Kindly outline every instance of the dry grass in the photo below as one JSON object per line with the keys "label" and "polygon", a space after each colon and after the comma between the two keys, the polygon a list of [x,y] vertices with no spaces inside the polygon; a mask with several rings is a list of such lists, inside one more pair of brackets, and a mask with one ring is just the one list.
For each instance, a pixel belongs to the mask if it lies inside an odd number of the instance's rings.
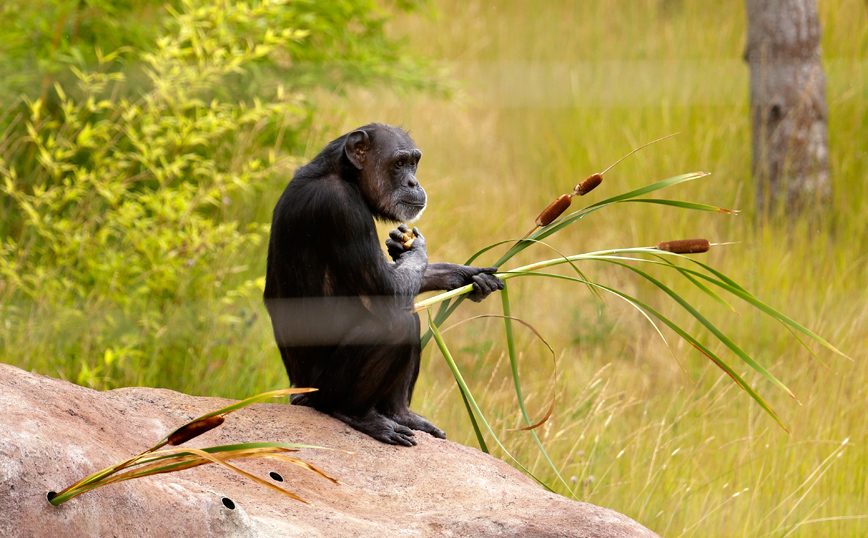
{"label": "dry grass", "polygon": [[[666,536],[863,536],[868,528],[868,439],[861,410],[868,401],[868,374],[863,351],[868,340],[865,191],[868,165],[868,29],[864,5],[821,2],[831,121],[832,164],[836,189],[833,216],[818,226],[758,224],[752,209],[746,67],[741,60],[745,22],[742,4],[728,3],[709,9],[698,1],[655,2],[441,2],[439,20],[408,19],[393,25],[418,51],[453,63],[455,75],[466,82],[457,102],[366,95],[336,109],[341,131],[374,119],[407,126],[425,154],[419,171],[432,203],[419,225],[428,238],[432,259],[459,260],[495,240],[521,237],[551,200],[640,144],[677,130],[683,134],[642,151],[619,165],[583,204],[692,169],[713,172],[709,179],[668,191],[664,196],[743,209],[741,216],[709,215],[657,207],[621,206],[596,214],[553,239],[553,246],[567,254],[604,248],[655,245],[659,240],[698,236],[741,243],[712,250],[705,259],[760,297],[825,336],[856,359],[853,363],[820,351],[818,362],[784,329],[735,303],[740,315],[724,310],[698,292],[680,289],[750,353],[795,391],[801,406],[743,367],[739,369],[771,402],[791,431],[788,435],[704,358],[667,332],[677,363],[653,330],[635,310],[610,298],[599,304],[584,288],[536,279],[511,285],[513,313],[535,325],[560,353],[559,406],[540,434],[579,498],[619,510]],[[488,319],[449,333],[450,347],[489,418],[513,452],[538,474],[552,478],[528,433],[505,431],[521,424],[505,354],[502,323]],[[449,371],[434,348],[424,365],[414,406],[460,442],[476,443]],[[546,352],[529,334],[519,333],[524,385],[532,415],[545,413],[548,401]],[[591,277],[652,301],[668,315],[676,312],[650,287],[613,268],[582,265]],[[521,255],[511,266],[552,256],[543,249]],[[456,319],[499,308],[492,302],[460,311]]]}

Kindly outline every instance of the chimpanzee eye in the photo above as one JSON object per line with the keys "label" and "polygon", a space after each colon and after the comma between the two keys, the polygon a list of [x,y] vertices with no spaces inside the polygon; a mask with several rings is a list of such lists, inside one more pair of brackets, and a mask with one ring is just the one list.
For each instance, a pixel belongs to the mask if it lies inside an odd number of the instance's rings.
{"label": "chimpanzee eye", "polygon": [[396,167],[401,168],[405,167],[404,166],[404,161],[402,160],[400,160],[396,162]]}

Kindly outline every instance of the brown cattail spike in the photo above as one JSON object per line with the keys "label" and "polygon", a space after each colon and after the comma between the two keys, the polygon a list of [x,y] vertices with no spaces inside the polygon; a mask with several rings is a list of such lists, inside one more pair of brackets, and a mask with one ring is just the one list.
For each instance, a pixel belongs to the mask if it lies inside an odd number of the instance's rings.
{"label": "brown cattail spike", "polygon": [[168,439],[168,444],[174,446],[182,444],[208,431],[221,425],[225,420],[224,415],[214,415],[194,421],[183,426],[171,434]]}
{"label": "brown cattail spike", "polygon": [[705,239],[689,239],[685,240],[679,240],[659,242],[656,246],[657,249],[669,252],[683,254],[698,253],[707,252],[710,247],[709,241]]}
{"label": "brown cattail spike", "polygon": [[577,195],[582,196],[588,193],[601,184],[603,178],[600,173],[595,173],[584,180],[575,187],[574,191]]}
{"label": "brown cattail spike", "polygon": [[553,202],[537,217],[535,222],[538,227],[542,227],[548,225],[563,213],[571,204],[571,196],[565,193]]}
{"label": "brown cattail spike", "polygon": [[416,237],[416,236],[412,230],[410,230],[407,232],[402,234],[402,244],[405,248],[409,249],[412,245]]}

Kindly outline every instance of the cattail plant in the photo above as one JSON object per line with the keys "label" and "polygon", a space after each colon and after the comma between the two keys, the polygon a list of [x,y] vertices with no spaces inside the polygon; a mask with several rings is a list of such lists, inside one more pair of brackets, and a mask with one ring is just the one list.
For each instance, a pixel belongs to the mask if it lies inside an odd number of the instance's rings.
{"label": "cattail plant", "polygon": [[590,176],[577,185],[574,189],[574,194],[581,196],[583,196],[591,191],[601,184],[603,179],[602,173],[595,173]]}
{"label": "cattail plant", "polygon": [[[679,133],[674,133],[645,144],[633,150],[629,153],[616,161],[602,172],[593,174],[575,186],[572,192],[568,194],[563,194],[542,211],[535,220],[536,227],[544,227],[549,225],[556,219],[562,215],[571,204],[572,197],[586,195],[602,183],[604,174],[605,174],[626,158],[644,148],[655,143],[674,136]],[[535,230],[532,230],[524,236],[526,238]]]}
{"label": "cattail plant", "polygon": [[563,194],[539,214],[535,221],[537,227],[542,227],[546,226],[552,222],[564,212],[571,205],[571,199],[574,194]]}
{"label": "cattail plant", "polygon": [[656,249],[678,254],[703,253],[709,251],[711,244],[707,239],[684,239],[686,240],[663,241],[656,243]]}
{"label": "cattail plant", "polygon": [[[670,269],[722,305],[732,308],[716,290],[737,297],[767,315],[779,321],[794,333],[801,333],[835,353],[847,357],[828,342],[802,325],[758,299],[728,276],[687,255],[707,252],[711,246],[731,243],[712,243],[705,239],[660,241],[653,247],[618,248],[550,259],[497,273],[502,280],[531,276],[554,278],[583,284],[598,294],[608,294],[623,300],[638,310],[657,328],[657,323],[667,326],[721,369],[775,421],[786,430],[776,413],[739,373],[708,346],[690,332],[690,325],[680,325],[646,302],[625,292],[587,278],[577,266],[587,262],[605,263],[631,272],[650,283],[665,297],[669,297],[710,333],[728,350],[751,368],[794,399],[796,397],[789,389],[671,287],[644,270],[643,266]],[[467,264],[500,245],[509,244],[508,250],[496,261],[488,265],[503,268],[513,256],[601,209],[624,203],[646,203],[684,209],[736,215],[737,211],[700,203],[644,197],[650,193],[708,176],[705,172],[688,173],[667,179],[594,203],[563,217],[573,197],[586,194],[601,184],[604,174],[626,157],[648,145],[646,144],[628,154],[601,173],[591,175],[575,187],[571,193],[561,195],[536,217],[534,228],[520,240],[501,241],[482,249],[468,259]],[[483,431],[521,468],[535,478],[503,445],[483,415],[467,386],[442,336],[441,326],[473,288],[469,285],[423,300],[415,305],[414,311],[429,310],[429,329],[422,339],[423,347],[433,337],[456,379],[481,449],[488,452]],[[523,419],[543,456],[565,489],[573,491],[560,474],[558,468],[548,455],[534,429],[546,420],[532,421],[526,409],[518,375],[517,358],[507,285],[501,292],[506,341],[518,403]],[[547,273],[541,270],[567,264],[576,274],[568,275]],[[552,488],[537,478],[544,487]],[[431,310],[439,304],[436,314]]]}
{"label": "cattail plant", "polygon": [[172,446],[176,446],[182,444],[211,430],[221,425],[225,420],[225,415],[214,415],[204,417],[190,422],[173,432],[168,436],[167,443]]}
{"label": "cattail plant", "polygon": [[583,196],[591,191],[602,183],[602,173],[595,173],[576,185],[572,193],[562,195],[548,206],[536,219],[535,223],[537,227],[543,227],[548,225],[561,215],[570,206],[572,197],[577,196]]}
{"label": "cattail plant", "polygon": [[254,403],[280,396],[311,392],[317,389],[300,388],[276,390],[256,395],[195,419],[176,429],[151,448],[134,457],[88,476],[58,493],[49,492],[47,496],[50,503],[56,506],[95,488],[122,481],[170,472],[175,472],[211,463],[216,463],[276,492],[305,503],[304,499],[293,493],[229,464],[226,460],[267,458],[297,465],[309,470],[334,483],[338,482],[301,459],[286,455],[302,448],[327,449],[326,448],[292,443],[266,442],[247,443],[210,447],[202,449],[184,448],[159,450],[166,445],[177,446],[218,427],[225,421],[225,415]]}

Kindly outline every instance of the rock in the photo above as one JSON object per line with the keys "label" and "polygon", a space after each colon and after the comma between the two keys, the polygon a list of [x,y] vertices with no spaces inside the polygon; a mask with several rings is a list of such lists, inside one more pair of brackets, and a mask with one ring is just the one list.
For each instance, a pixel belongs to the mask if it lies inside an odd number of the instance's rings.
{"label": "rock", "polygon": [[[59,491],[85,476],[140,453],[187,420],[228,405],[229,400],[191,396],[164,389],[128,388],[99,392],[0,363],[0,537],[188,536],[275,537],[386,537],[390,536],[503,537],[644,537],[656,535],[630,519],[611,510],[571,500],[545,490],[510,466],[473,448],[417,433],[418,446],[411,448],[387,446],[346,427],[341,422],[310,409],[280,404],[257,404],[231,414],[223,425],[187,443],[193,448],[252,441],[296,442],[350,450],[356,454],[307,449],[295,454],[342,482],[338,486],[304,469],[280,461],[235,461],[238,466],[262,478],[276,471],[286,480],[279,484],[309,501],[309,505],[285,497],[214,464],[115,484],[89,491],[55,508],[47,502],[47,491]],[[234,510],[224,506],[224,498],[234,503]]]}

